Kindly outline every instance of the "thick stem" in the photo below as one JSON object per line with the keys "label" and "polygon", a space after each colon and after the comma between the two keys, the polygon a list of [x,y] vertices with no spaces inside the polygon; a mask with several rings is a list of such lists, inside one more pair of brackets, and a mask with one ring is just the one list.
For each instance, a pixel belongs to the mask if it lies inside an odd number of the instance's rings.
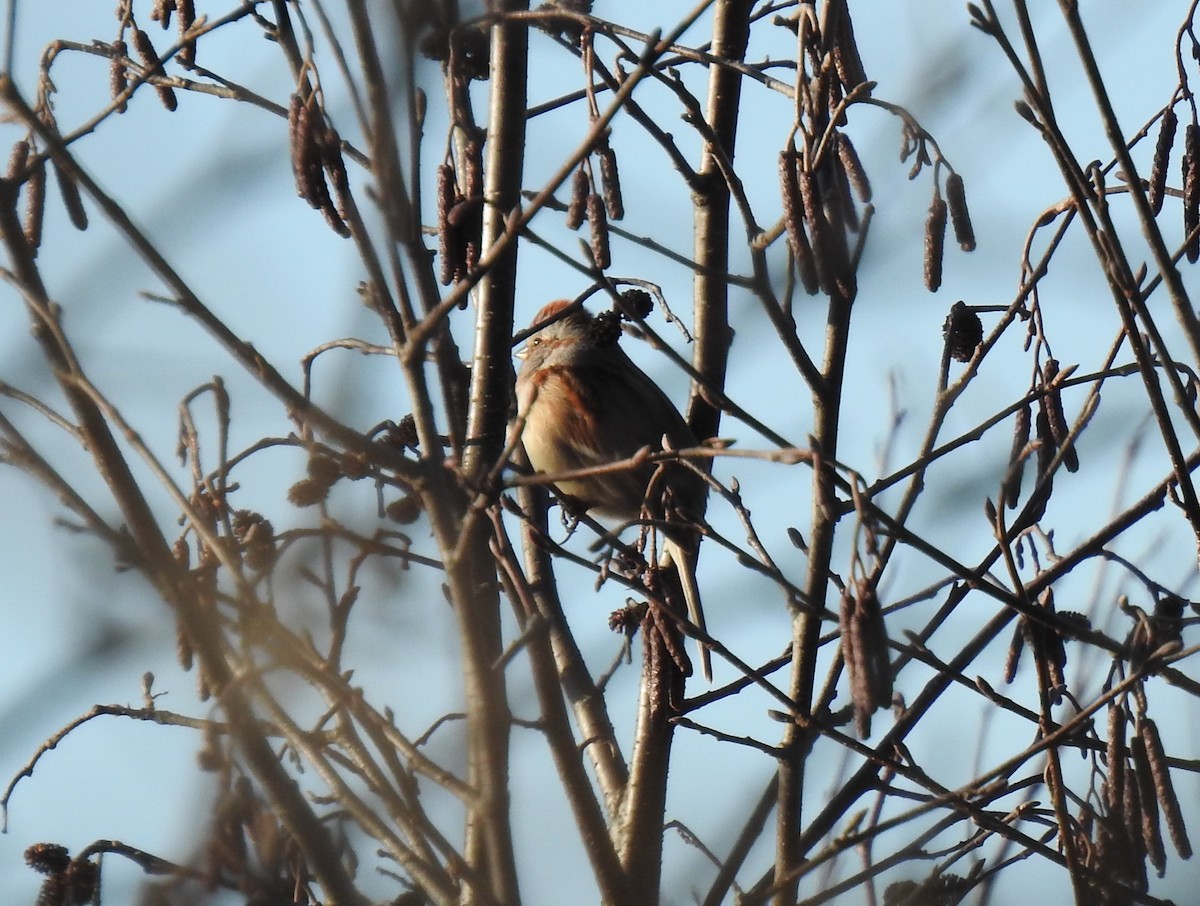
{"label": "thick stem", "polygon": [[[520,902],[509,815],[510,802],[508,785],[510,716],[503,671],[499,667],[502,651],[498,588],[489,549],[490,525],[471,509],[465,514],[461,540],[448,538],[454,556],[446,558],[463,646],[469,737],[470,778],[480,797],[467,819],[466,860],[488,878],[495,901],[505,904]],[[516,244],[510,244],[496,258],[478,286],[476,328],[463,473],[468,486],[478,490],[503,451],[512,380],[511,346],[517,255]],[[504,21],[503,13],[527,8],[527,2],[496,3],[498,17],[491,36],[491,94],[484,193],[488,201],[483,213],[482,244],[485,250],[505,235],[505,218],[519,207],[524,152],[527,63],[527,31],[522,24]]]}

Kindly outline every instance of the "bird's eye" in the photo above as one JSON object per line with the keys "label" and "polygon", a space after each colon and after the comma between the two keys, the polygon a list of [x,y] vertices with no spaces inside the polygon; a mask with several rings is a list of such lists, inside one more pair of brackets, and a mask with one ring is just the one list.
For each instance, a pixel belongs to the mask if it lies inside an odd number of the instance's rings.
{"label": "bird's eye", "polygon": [[535,347],[540,345],[543,340],[539,337],[535,337],[530,340],[530,345],[535,346]]}

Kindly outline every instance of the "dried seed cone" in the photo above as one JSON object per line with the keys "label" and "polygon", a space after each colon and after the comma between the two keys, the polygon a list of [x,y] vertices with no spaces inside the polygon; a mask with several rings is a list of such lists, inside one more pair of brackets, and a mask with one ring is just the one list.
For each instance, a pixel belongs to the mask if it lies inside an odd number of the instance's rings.
{"label": "dried seed cone", "polygon": [[967,252],[973,251],[976,246],[975,234],[966,201],[965,186],[962,177],[954,172],[948,179],[946,185],[946,196],[953,231],[962,251]]}
{"label": "dried seed cone", "polygon": [[1188,859],[1192,854],[1192,849],[1186,830],[1180,805],[1171,780],[1167,758],[1155,722],[1148,718],[1142,718],[1138,724],[1138,732],[1144,742],[1147,761],[1153,782],[1156,797],[1161,807],[1171,840],[1181,858]]}
{"label": "dried seed cone", "polygon": [[779,164],[783,216],[789,242],[802,284],[809,295],[815,294],[820,289],[813,254],[804,226],[804,204],[801,195],[797,172],[798,156],[794,150],[786,150],[780,153]]}
{"label": "dried seed cone", "polygon": [[1195,235],[1200,224],[1200,126],[1193,122],[1187,126],[1185,133],[1185,148],[1183,162],[1184,204],[1184,223],[1186,238],[1186,254],[1189,262],[1195,263],[1200,256],[1200,235]]}
{"label": "dried seed cone", "polygon": [[935,292],[941,287],[945,234],[947,223],[947,204],[940,194],[935,194],[930,208],[925,226],[924,261],[924,278],[927,289],[931,292]]}
{"label": "dried seed cone", "polygon": [[588,196],[587,203],[587,212],[591,236],[591,248],[593,259],[597,267],[603,270],[608,268],[611,264],[611,258],[608,225],[603,201],[599,195],[593,193]]}
{"label": "dried seed cone", "polygon": [[961,301],[957,301],[952,307],[943,325],[943,333],[949,354],[955,361],[968,362],[983,339],[983,327],[978,315]]}
{"label": "dried seed cone", "polygon": [[1178,118],[1172,106],[1165,110],[1161,119],[1148,187],[1148,198],[1153,214],[1157,215],[1161,210],[1165,195],[1165,189],[1170,157],[1178,125]]}

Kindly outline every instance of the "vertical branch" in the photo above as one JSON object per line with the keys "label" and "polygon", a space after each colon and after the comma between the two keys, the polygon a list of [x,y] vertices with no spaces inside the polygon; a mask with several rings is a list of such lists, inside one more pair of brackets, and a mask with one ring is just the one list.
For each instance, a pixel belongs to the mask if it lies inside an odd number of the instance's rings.
{"label": "vertical branch", "polygon": [[[714,65],[709,67],[709,90],[706,116],[709,135],[718,147],[706,146],[694,196],[694,238],[697,267],[693,281],[696,345],[692,359],[701,383],[720,394],[724,386],[731,333],[728,322],[728,281],[731,192],[718,160],[733,162],[742,82],[741,74],[726,66]],[[649,655],[643,667],[636,737],[622,830],[622,856],[634,895],[633,903],[658,903],[661,874],[664,814],[674,724],[671,720],[671,703],[682,690],[676,670],[669,664],[653,667],[654,634],[645,630],[643,637]],[[749,35],[750,0],[723,0],[714,5],[713,57],[741,62],[744,56]],[[714,437],[719,431],[720,413],[696,388],[689,403],[688,421],[698,437]]]}
{"label": "vertical branch", "polygon": [[[782,736],[776,833],[775,902],[780,906],[797,900],[798,868],[804,855],[800,837],[806,760],[812,744],[811,713],[822,612],[826,610],[832,552],[838,519],[833,462],[837,457],[841,401],[851,316],[856,289],[849,252],[833,154],[827,153],[814,160],[815,149],[810,144],[805,150],[805,166],[811,168],[816,192],[804,202],[818,222],[822,217],[828,258],[817,265],[834,273],[835,278],[823,282],[829,297],[821,378],[813,387],[813,431],[814,452],[812,521],[803,607],[796,599],[791,602],[793,627],[791,674],[788,694],[801,710]],[[828,2],[821,30],[826,60],[834,53],[857,53],[849,27],[849,12],[844,2]],[[827,63],[810,95],[811,121],[806,135],[822,137],[830,126],[828,81],[834,77]]]}
{"label": "vertical branch", "polygon": [[[718,162],[718,155],[733,165],[743,78],[740,72],[724,66],[712,66],[710,72],[706,117],[712,138],[719,148],[706,147],[698,174],[699,189],[694,192],[694,242],[697,267],[693,282],[695,311],[694,320],[695,346],[692,362],[704,385],[719,393],[723,390],[732,334],[728,322],[729,235],[731,207],[730,190]],[[751,0],[727,0],[718,4],[714,12],[712,54],[721,60],[743,61],[750,33]],[[719,433],[720,411],[696,391],[689,402],[688,421],[698,439],[713,437]]]}
{"label": "vertical branch", "polygon": [[[519,896],[509,817],[508,781],[510,718],[503,672],[498,666],[502,652],[498,589],[489,547],[490,525],[470,510],[447,564],[462,637],[470,746],[469,758],[471,782],[479,792],[479,803],[470,811],[465,852],[469,863],[487,872],[497,902],[516,903]],[[517,257],[517,246],[510,243],[496,259],[479,283],[466,445],[463,467],[464,479],[477,491],[503,450],[512,381],[511,344]],[[519,209],[525,135],[527,60],[527,32],[524,24],[504,20],[503,13],[527,9],[528,4],[515,0],[495,5],[500,17],[491,30],[491,94],[485,168],[485,196],[488,202],[483,213],[482,244],[485,250],[504,236],[507,218]]]}

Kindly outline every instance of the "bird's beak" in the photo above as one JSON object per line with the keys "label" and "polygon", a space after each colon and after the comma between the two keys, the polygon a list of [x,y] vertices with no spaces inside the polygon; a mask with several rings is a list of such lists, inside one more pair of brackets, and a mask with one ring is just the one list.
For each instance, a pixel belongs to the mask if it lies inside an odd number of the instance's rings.
{"label": "bird's beak", "polygon": [[513,354],[519,360],[524,361],[528,357],[529,353],[529,349],[527,345],[524,345]]}

